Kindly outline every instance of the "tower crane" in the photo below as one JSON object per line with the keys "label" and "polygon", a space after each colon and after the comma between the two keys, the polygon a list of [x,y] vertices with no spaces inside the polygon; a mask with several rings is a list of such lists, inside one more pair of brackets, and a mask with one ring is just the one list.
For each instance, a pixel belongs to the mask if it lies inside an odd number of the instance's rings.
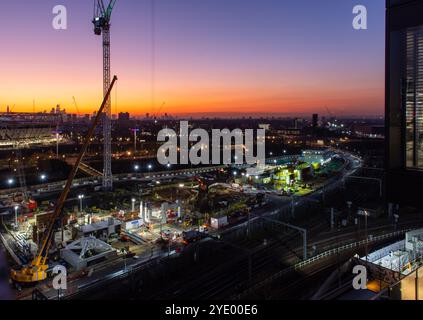
{"label": "tower crane", "polygon": [[[112,12],[117,0],[111,0],[106,8],[104,4],[103,0],[94,0],[94,16],[92,22],[94,25],[94,35],[103,36],[103,93],[105,97],[110,81],[110,21]],[[106,191],[112,189],[113,180],[111,168],[111,99],[109,97],[106,103],[105,111],[105,115],[103,119],[104,155],[103,178],[103,187]]]}
{"label": "tower crane", "polygon": [[62,216],[62,211],[66,200],[72,185],[73,181],[83,157],[85,154],[92,137],[95,129],[107,104],[111,91],[118,77],[114,76],[113,80],[108,89],[101,105],[92,124],[91,125],[77,159],[69,175],[63,190],[53,212],[52,212],[48,226],[40,244],[38,251],[30,266],[25,266],[19,270],[11,270],[11,279],[17,283],[25,284],[24,283],[30,284],[45,280],[47,277],[47,272],[48,266],[47,262],[49,251],[53,241],[54,228]]}
{"label": "tower crane", "polygon": [[73,95],[72,99],[73,97],[73,101],[78,115],[79,114],[80,114],[78,105],[75,97]]}
{"label": "tower crane", "polygon": [[154,111],[153,117],[157,123],[157,120],[159,116],[161,111],[166,104],[166,102],[163,102],[159,108],[158,107],[157,112],[155,112],[155,108],[153,108],[153,113]]}
{"label": "tower crane", "polygon": [[155,116],[157,117],[161,114],[160,113],[165,105],[166,105],[166,102],[163,102],[159,108]]}

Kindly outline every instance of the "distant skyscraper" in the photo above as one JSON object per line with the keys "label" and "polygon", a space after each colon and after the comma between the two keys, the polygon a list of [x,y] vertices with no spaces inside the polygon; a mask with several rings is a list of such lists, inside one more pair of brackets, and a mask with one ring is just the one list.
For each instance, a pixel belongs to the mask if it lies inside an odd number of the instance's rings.
{"label": "distant skyscraper", "polygon": [[130,114],[127,112],[122,112],[118,114],[118,122],[123,123],[129,122],[130,120]]}
{"label": "distant skyscraper", "polygon": [[421,199],[423,182],[423,14],[423,0],[387,0],[386,73],[386,157],[387,185],[386,194],[388,202],[396,204],[423,206]]}
{"label": "distant skyscraper", "polygon": [[318,125],[318,118],[319,118],[318,114],[313,114],[312,118],[312,122],[313,128],[316,128]]}
{"label": "distant skyscraper", "polygon": [[297,129],[301,129],[303,128],[304,120],[300,118],[295,118],[294,121],[294,128]]}

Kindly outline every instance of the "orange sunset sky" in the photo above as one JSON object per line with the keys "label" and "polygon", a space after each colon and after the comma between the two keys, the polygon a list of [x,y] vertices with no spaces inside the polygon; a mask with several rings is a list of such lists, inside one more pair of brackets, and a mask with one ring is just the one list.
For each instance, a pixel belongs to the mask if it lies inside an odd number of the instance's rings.
{"label": "orange sunset sky", "polygon": [[[197,113],[224,114],[273,114],[326,113],[326,106],[334,113],[340,115],[383,115],[384,91],[384,0],[363,0],[373,17],[366,32],[358,32],[351,27],[353,1],[326,0],[319,6],[308,0],[295,1],[289,5],[273,0],[225,1],[157,0],[153,10],[151,1],[118,1],[112,19],[112,73],[119,76],[118,85],[112,96],[112,112],[127,112],[140,115],[156,113],[164,102],[162,113],[193,115]],[[7,4],[0,13],[0,70],[2,79],[0,89],[0,109],[5,112],[7,105],[14,106],[13,111],[32,111],[34,99],[36,111],[49,110],[58,103],[70,113],[77,113],[71,97],[75,96],[81,113],[90,113],[97,109],[102,97],[102,62],[101,38],[92,34],[92,1],[75,0],[61,1],[68,9],[68,30],[57,31],[50,26],[53,18],[51,11],[57,1],[47,0],[41,2],[17,0]]]}

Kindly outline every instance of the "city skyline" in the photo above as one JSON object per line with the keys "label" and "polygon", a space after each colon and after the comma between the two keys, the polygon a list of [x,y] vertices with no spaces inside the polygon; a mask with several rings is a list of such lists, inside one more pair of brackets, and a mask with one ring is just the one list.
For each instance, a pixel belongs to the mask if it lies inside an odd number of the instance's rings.
{"label": "city skyline", "polygon": [[[384,94],[384,43],[384,1],[361,1],[368,9],[369,29],[364,31],[353,30],[352,25],[354,1],[323,1],[318,4],[304,0],[291,3],[270,0],[260,1],[177,1],[160,0],[155,3],[154,36],[152,30],[152,1],[118,2],[112,18],[112,73],[119,75],[118,90],[112,94],[112,113],[127,111],[135,115],[163,113],[182,115],[298,114],[326,113],[326,107],[338,116],[378,116],[383,114]],[[92,31],[92,1],[61,1],[68,8],[68,30],[58,31],[51,27],[53,16],[51,10],[58,2],[51,0],[38,4],[20,0],[7,4],[0,14],[0,37],[6,50],[0,62],[4,84],[0,92],[0,111],[5,111],[7,106],[15,106],[12,111],[33,111],[33,100],[37,111],[49,110],[59,103],[70,113],[77,113],[71,97],[76,96],[80,113],[90,113],[96,109],[102,95],[101,81],[102,77],[101,41]],[[311,10],[303,10],[305,5]]]}

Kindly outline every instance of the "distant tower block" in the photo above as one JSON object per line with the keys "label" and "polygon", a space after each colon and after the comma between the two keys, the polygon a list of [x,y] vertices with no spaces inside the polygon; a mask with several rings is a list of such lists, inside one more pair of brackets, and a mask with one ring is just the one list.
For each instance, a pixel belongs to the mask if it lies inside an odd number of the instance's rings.
{"label": "distant tower block", "polygon": [[318,126],[318,121],[319,117],[318,114],[313,114],[312,119],[312,125],[313,129],[316,129]]}

